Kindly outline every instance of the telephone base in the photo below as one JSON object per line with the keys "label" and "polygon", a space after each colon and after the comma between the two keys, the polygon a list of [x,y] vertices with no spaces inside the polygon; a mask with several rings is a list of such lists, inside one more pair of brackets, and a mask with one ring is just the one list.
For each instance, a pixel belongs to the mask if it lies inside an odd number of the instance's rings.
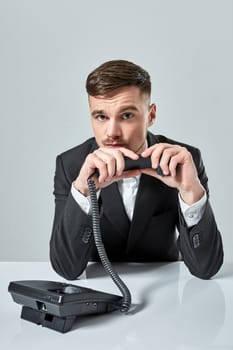
{"label": "telephone base", "polygon": [[23,319],[41,326],[49,328],[57,331],[63,333],[65,333],[71,330],[76,319],[76,316],[59,317],[45,312],[44,311],[36,310],[26,306],[22,306],[21,318]]}
{"label": "telephone base", "polygon": [[71,284],[51,281],[33,280],[27,280],[25,281],[14,281],[9,284],[8,290],[11,294],[14,301],[22,306],[21,318],[39,325],[64,333],[71,329],[78,315],[79,316],[83,316],[106,313],[121,309],[122,301],[122,297],[117,295],[107,293]]}

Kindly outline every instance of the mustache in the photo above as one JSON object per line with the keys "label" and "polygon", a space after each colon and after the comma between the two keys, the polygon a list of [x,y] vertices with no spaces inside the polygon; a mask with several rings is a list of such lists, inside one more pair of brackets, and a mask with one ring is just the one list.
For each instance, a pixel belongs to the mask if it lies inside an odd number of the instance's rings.
{"label": "mustache", "polygon": [[107,138],[102,141],[104,145],[105,144],[109,144],[110,142],[110,144],[115,142],[125,144],[127,143],[125,140],[119,137],[114,137],[116,138]]}

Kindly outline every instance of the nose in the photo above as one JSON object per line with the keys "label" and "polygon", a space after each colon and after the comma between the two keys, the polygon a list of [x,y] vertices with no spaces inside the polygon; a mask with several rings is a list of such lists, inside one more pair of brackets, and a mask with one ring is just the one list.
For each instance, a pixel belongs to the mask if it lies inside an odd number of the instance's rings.
{"label": "nose", "polygon": [[115,120],[109,120],[107,127],[106,133],[109,138],[116,138],[121,136],[121,129],[119,123]]}

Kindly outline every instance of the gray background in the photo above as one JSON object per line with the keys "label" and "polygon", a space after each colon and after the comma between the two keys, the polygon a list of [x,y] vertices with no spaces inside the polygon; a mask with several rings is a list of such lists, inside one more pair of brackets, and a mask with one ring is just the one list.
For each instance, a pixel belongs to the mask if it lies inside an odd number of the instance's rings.
{"label": "gray background", "polygon": [[1,127],[0,141],[1,163],[0,179],[1,195],[0,221],[1,225],[0,242],[0,261],[47,261],[54,206],[52,191],[56,155],[61,152],[78,144],[92,135],[89,119],[87,99],[84,87],[87,74],[98,65],[106,60],[119,58],[131,60],[141,65],[150,72],[153,83],[152,99],[156,102],[158,110],[156,123],[151,130],[194,145],[201,149],[209,180],[212,204],[225,246],[225,260],[232,260],[232,158],[233,143],[232,139],[233,43],[233,1],[229,0],[127,0],[112,1],[108,0],[91,1],[59,0],[0,0],[0,105]]}

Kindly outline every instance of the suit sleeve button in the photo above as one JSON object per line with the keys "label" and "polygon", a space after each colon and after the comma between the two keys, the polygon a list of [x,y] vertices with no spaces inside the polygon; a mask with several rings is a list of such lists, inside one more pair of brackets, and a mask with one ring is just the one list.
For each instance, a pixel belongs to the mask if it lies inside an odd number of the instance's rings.
{"label": "suit sleeve button", "polygon": [[89,243],[90,238],[92,234],[92,229],[90,227],[86,227],[83,233],[82,238],[83,243],[87,244],[88,243]]}

